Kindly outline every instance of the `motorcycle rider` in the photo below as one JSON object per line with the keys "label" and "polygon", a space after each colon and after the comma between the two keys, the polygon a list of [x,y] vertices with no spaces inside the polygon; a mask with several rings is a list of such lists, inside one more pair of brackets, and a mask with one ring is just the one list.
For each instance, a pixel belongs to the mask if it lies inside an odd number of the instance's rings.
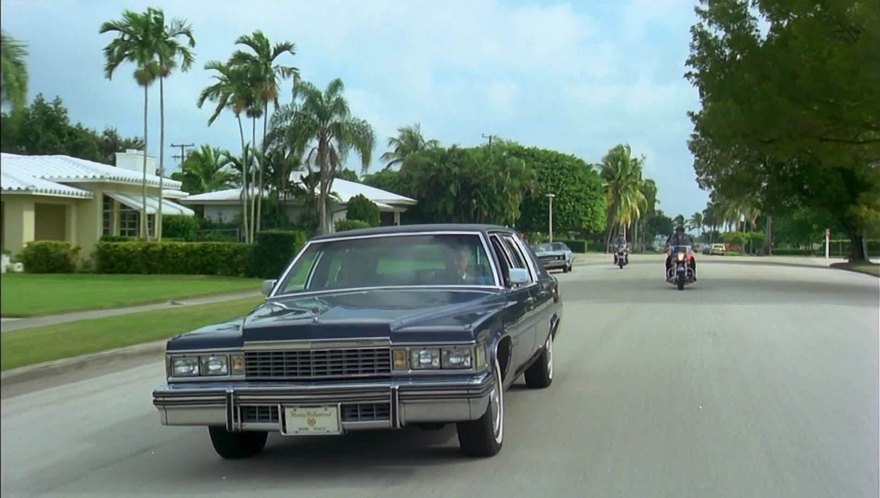
{"label": "motorcycle rider", "polygon": [[617,254],[622,248],[624,251],[624,256],[625,260],[628,260],[628,249],[627,247],[628,243],[624,235],[620,233],[614,243],[615,263],[617,263]]}
{"label": "motorcycle rider", "polygon": [[[665,265],[667,273],[671,267],[672,261],[672,256],[669,252],[669,247],[680,246],[694,246],[694,242],[692,237],[686,233],[684,227],[680,225],[675,227],[674,233],[667,238],[665,245],[667,256]],[[697,270],[695,258],[690,260],[695,282],[697,279]]]}

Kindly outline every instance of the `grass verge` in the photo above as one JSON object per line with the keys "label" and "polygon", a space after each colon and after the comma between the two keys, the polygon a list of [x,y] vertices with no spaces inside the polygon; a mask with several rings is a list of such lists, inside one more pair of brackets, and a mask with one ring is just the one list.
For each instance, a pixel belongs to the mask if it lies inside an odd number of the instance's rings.
{"label": "grass verge", "polygon": [[106,309],[178,299],[250,290],[260,290],[260,280],[247,278],[179,275],[116,275],[94,274],[35,274],[7,273],[0,276],[0,302],[3,317],[26,317],[98,309]]}
{"label": "grass verge", "polygon": [[842,263],[835,263],[831,264],[831,267],[844,270],[851,271],[880,277],[880,265],[869,262],[860,262],[854,263],[844,262]]}
{"label": "grass verge", "polygon": [[249,298],[210,304],[182,307],[178,309],[150,311],[97,319],[86,320],[9,332],[0,335],[0,371],[24,366],[160,340],[203,326],[230,320],[245,314],[262,301],[261,297]]}

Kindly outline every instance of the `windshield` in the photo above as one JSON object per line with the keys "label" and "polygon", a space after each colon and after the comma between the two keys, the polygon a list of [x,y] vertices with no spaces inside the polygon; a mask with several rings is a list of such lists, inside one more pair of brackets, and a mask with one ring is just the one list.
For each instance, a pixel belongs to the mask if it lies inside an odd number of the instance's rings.
{"label": "windshield", "polygon": [[554,250],[552,245],[548,243],[544,243],[540,244],[537,244],[534,248],[535,252],[548,252]]}
{"label": "windshield", "polygon": [[349,239],[312,243],[299,258],[280,287],[280,294],[337,289],[392,286],[480,285],[485,286],[496,286],[492,267],[478,235],[430,235],[419,234],[387,237]]}

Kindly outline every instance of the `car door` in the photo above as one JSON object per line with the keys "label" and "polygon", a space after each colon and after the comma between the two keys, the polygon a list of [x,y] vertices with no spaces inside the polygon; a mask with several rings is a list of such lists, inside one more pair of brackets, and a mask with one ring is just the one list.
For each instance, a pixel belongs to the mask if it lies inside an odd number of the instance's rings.
{"label": "car door", "polygon": [[499,234],[493,233],[490,237],[492,248],[502,267],[503,283],[507,288],[508,304],[503,313],[503,324],[508,335],[511,339],[510,372],[516,373],[522,363],[527,360],[527,354],[533,344],[533,333],[530,322],[530,310],[532,306],[530,285],[524,285],[512,286],[509,282],[505,269],[516,267],[512,255]]}
{"label": "car door", "polygon": [[537,270],[533,265],[531,257],[523,248],[514,234],[510,233],[501,233],[500,237],[511,257],[513,267],[527,270],[530,276],[530,282],[521,286],[523,290],[528,291],[528,296],[524,296],[526,300],[526,304],[523,335],[520,341],[520,349],[517,359],[517,365],[521,365],[530,359],[536,351],[537,331],[541,317],[541,308],[542,292],[538,284]]}
{"label": "car door", "polygon": [[536,350],[542,348],[546,339],[546,335],[550,329],[550,322],[554,312],[554,306],[556,301],[554,298],[554,287],[558,286],[557,282],[548,272],[539,261],[535,252],[521,237],[517,236],[516,238],[534,270],[537,283],[535,298],[535,311],[537,315],[536,322],[536,339],[535,346]]}

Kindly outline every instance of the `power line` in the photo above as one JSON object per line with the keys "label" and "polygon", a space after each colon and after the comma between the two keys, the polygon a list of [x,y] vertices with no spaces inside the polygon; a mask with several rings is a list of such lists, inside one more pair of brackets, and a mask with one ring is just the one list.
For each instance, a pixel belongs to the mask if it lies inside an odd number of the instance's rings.
{"label": "power line", "polygon": [[186,157],[186,153],[185,149],[194,147],[194,144],[171,144],[172,147],[179,147],[181,151],[180,155],[175,155],[171,157],[174,159],[179,159],[181,167],[185,161]]}

